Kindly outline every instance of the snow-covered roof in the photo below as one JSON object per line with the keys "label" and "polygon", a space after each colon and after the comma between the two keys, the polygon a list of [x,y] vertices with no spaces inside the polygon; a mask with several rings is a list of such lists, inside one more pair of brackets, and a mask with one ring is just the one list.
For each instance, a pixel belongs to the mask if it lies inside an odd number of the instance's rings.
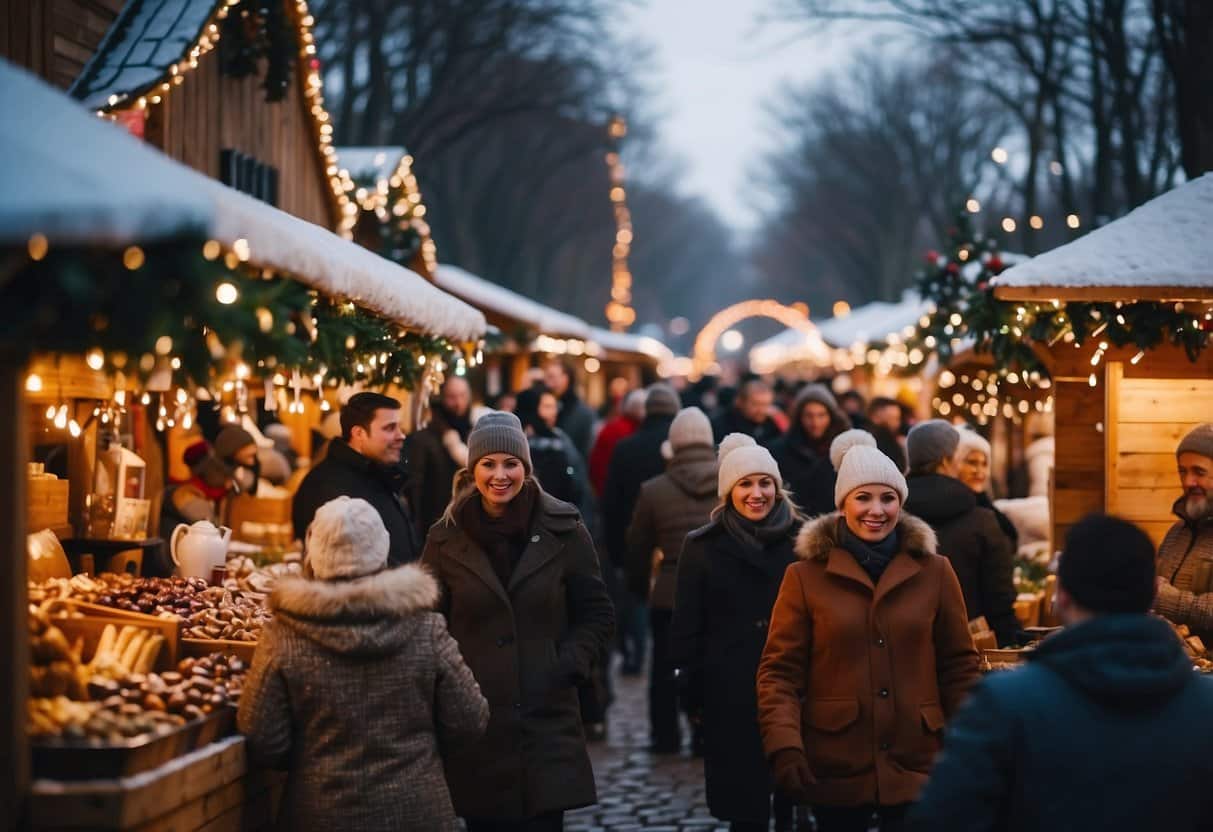
{"label": "snow-covered roof", "polygon": [[597,327],[591,327],[590,339],[604,349],[646,355],[659,362],[673,359],[674,355],[671,349],[656,338],[629,333],[620,333]]}
{"label": "snow-covered roof", "polygon": [[535,327],[541,334],[590,340],[591,328],[585,321],[527,298],[520,294],[450,264],[439,264],[435,274],[435,283],[443,289],[479,307]]}
{"label": "snow-covered roof", "polygon": [[88,243],[115,247],[186,236],[211,238],[230,248],[247,246],[250,263],[286,273],[326,294],[350,299],[405,326],[462,340],[478,338],[485,330],[484,314],[433,286],[422,277],[326,230],[231,189],[173,160],[108,121],[99,119],[66,95],[0,59],[0,110],[23,113],[21,119],[0,119],[0,123],[0,245],[24,245],[35,232],[45,235],[51,245]]}
{"label": "snow-covered roof", "polygon": [[166,77],[171,66],[186,59],[221,0],[129,0],[111,26],[98,48],[70,89],[70,93],[92,110],[106,106],[112,95],[121,100],[141,95]]}
{"label": "snow-covered roof", "polygon": [[808,362],[821,366],[831,365],[833,361],[831,346],[823,339],[821,331],[817,326],[810,324],[808,328],[789,328],[782,332],[755,345],[749,352],[750,366],[760,374],[772,372],[787,364],[799,362]]}
{"label": "snow-covered roof", "polygon": [[394,175],[403,157],[408,154],[404,146],[384,146],[380,147],[337,147],[337,165],[347,171],[352,179],[360,183],[373,182],[389,179]]}
{"label": "snow-covered roof", "polygon": [[1148,202],[1124,216],[1073,241],[1007,270],[994,280],[997,296],[1008,299],[1181,299],[1195,295],[1206,297],[1213,295],[1213,173],[1207,173]]}
{"label": "snow-covered roof", "polygon": [[849,347],[858,342],[865,344],[887,338],[890,334],[902,332],[906,327],[914,325],[930,308],[929,302],[922,300],[916,291],[905,291],[899,302],[877,301],[855,308],[846,316],[830,318],[818,325],[823,339],[835,347]]}

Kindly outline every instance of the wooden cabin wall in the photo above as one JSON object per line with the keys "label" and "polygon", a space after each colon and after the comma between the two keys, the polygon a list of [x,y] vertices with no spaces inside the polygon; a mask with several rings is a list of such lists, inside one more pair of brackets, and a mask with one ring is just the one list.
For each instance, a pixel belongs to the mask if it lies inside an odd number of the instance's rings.
{"label": "wooden cabin wall", "polygon": [[235,149],[277,169],[279,175],[278,208],[333,231],[337,226],[336,206],[320,157],[311,115],[305,108],[297,66],[286,99],[280,102],[266,102],[261,76],[236,79],[221,74],[217,50],[202,57],[196,70],[187,73],[183,83],[173,88],[161,104],[150,106],[145,138],[173,158],[217,180],[220,176],[220,152],[224,149]]}
{"label": "wooden cabin wall", "polygon": [[0,5],[0,56],[29,70],[60,88],[67,89],[78,76],[125,4],[125,0],[4,0]]}
{"label": "wooden cabin wall", "polygon": [[[1054,546],[1059,549],[1070,527],[1089,512],[1113,510],[1142,525],[1157,541],[1170,523],[1169,508],[1180,493],[1173,451],[1184,431],[1197,422],[1213,419],[1213,356],[1208,351],[1193,363],[1182,350],[1169,346],[1150,351],[1135,366],[1131,361],[1137,349],[1110,349],[1099,366],[1091,368],[1092,345],[1077,349],[1062,343],[1052,349],[1050,365],[1054,380],[1056,452],[1053,493]],[[1110,402],[1108,394],[1110,377],[1120,392]],[[1120,448],[1127,456],[1122,466],[1117,452],[1111,454],[1109,448]],[[1115,373],[1130,383],[1127,389],[1117,385]],[[1094,369],[1098,384],[1091,388],[1088,378]],[[1150,382],[1196,381],[1194,385]],[[1137,458],[1141,454],[1151,455],[1149,459]]]}

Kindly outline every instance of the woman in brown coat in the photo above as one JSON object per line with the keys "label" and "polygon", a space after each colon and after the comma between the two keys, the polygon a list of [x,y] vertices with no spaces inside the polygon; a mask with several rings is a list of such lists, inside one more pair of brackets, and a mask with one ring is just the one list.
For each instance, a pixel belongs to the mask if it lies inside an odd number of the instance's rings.
{"label": "woman in brown coat", "polygon": [[926,524],[900,510],[906,496],[905,479],[865,432],[849,431],[836,438],[830,454],[838,469],[836,501],[841,511],[809,521],[799,534],[795,550],[799,561],[788,569],[778,595],[757,678],[759,720],[765,749],[778,786],[813,806],[820,832],[866,832],[873,814],[879,815],[883,832],[899,829],[906,809],[925,782],[947,718],[954,713],[979,672],[960,587],[947,559],[935,553],[935,536]]}
{"label": "woman in brown coat", "polygon": [[377,511],[364,500],[340,497],[320,507],[307,532],[307,564],[313,578],[281,578],[268,599],[275,616],[264,628],[240,702],[238,721],[252,760],[289,771],[278,826],[290,830],[457,830],[458,825],[444,778],[442,759],[453,741],[469,742],[485,731],[489,708],[440,615],[431,611],[439,595],[434,579],[414,565],[387,570],[390,537]]}
{"label": "woman in brown coat", "polygon": [[468,467],[455,476],[455,493],[443,519],[431,529],[421,561],[437,578],[443,594],[440,607],[491,708],[488,730],[479,742],[446,759],[447,778],[457,813],[466,819],[469,830],[562,830],[564,810],[596,803],[595,785],[580,718],[577,684],[587,681],[592,665],[604,652],[613,632],[614,610],[601,578],[597,555],[577,509],[546,494],[533,477],[527,438],[514,414],[495,412],[482,416],[468,437]]}

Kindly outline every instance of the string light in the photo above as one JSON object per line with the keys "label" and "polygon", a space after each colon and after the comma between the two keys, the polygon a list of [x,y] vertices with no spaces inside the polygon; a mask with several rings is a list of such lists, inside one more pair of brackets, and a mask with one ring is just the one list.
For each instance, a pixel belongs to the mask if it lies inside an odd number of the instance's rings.
{"label": "string light", "polygon": [[[612,331],[624,331],[635,322],[636,314],[632,305],[632,277],[628,264],[633,235],[630,213],[626,204],[626,192],[624,187],[625,173],[618,150],[614,149],[606,155],[611,185],[609,194],[612,202],[616,224],[616,234],[612,254],[612,272],[611,299],[606,308],[605,313]],[[626,122],[622,116],[616,114],[611,120],[607,130],[616,149],[627,132]]]}

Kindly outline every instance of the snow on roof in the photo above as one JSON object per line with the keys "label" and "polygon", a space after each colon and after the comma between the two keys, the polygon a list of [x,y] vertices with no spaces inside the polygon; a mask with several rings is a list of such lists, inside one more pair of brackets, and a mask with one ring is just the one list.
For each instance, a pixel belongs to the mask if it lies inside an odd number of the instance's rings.
{"label": "snow on roof", "polygon": [[786,364],[796,362],[810,362],[822,366],[830,365],[833,359],[831,347],[823,338],[820,330],[817,326],[810,323],[808,328],[789,328],[782,332],[755,345],[748,354],[752,368],[762,375],[773,371]]}
{"label": "snow on roof", "polygon": [[898,302],[873,302],[854,309],[847,316],[830,318],[818,325],[822,336],[827,343],[837,347],[849,347],[858,342],[864,344],[885,339],[891,334],[900,333],[908,326],[914,325],[930,308],[929,302],[925,301],[913,290],[907,290]]}
{"label": "snow on roof", "polygon": [[660,362],[674,359],[674,354],[670,348],[656,338],[629,333],[613,332],[604,328],[592,327],[590,336],[591,340],[607,350],[636,353],[646,355]]}
{"label": "snow on roof", "polygon": [[1133,294],[1134,289],[1213,288],[1213,188],[1213,173],[1207,173],[1144,204],[1127,215],[1066,244],[1009,269],[994,280],[999,296],[1014,297],[1016,289],[1097,289],[1120,290],[1120,296]]}
{"label": "snow on roof", "polygon": [[435,274],[435,282],[439,287],[456,295],[479,307],[533,326],[543,335],[568,337],[590,340],[591,328],[585,321],[532,300],[518,293],[449,264],[439,264]]}
{"label": "snow on roof", "polygon": [[219,3],[212,0],[129,0],[68,92],[82,101],[86,107],[95,110],[106,106],[111,96],[118,96],[120,100],[140,95],[165,78],[171,65],[185,60]]}
{"label": "snow on roof", "polygon": [[337,147],[337,163],[340,168],[346,170],[352,179],[360,183],[373,182],[390,179],[395,173],[402,158],[408,154],[404,146],[383,146],[381,147]]}
{"label": "snow on roof", "polygon": [[208,237],[230,248],[244,239],[251,263],[281,271],[324,293],[350,299],[405,326],[462,340],[478,338],[486,328],[482,313],[436,288],[417,274],[310,223],[242,194],[174,161],[106,120],[98,119],[67,96],[0,59],[0,110],[23,113],[22,118],[0,120],[0,223],[0,245],[23,245],[35,232],[45,235],[51,244],[101,244],[115,247],[185,236]]}

